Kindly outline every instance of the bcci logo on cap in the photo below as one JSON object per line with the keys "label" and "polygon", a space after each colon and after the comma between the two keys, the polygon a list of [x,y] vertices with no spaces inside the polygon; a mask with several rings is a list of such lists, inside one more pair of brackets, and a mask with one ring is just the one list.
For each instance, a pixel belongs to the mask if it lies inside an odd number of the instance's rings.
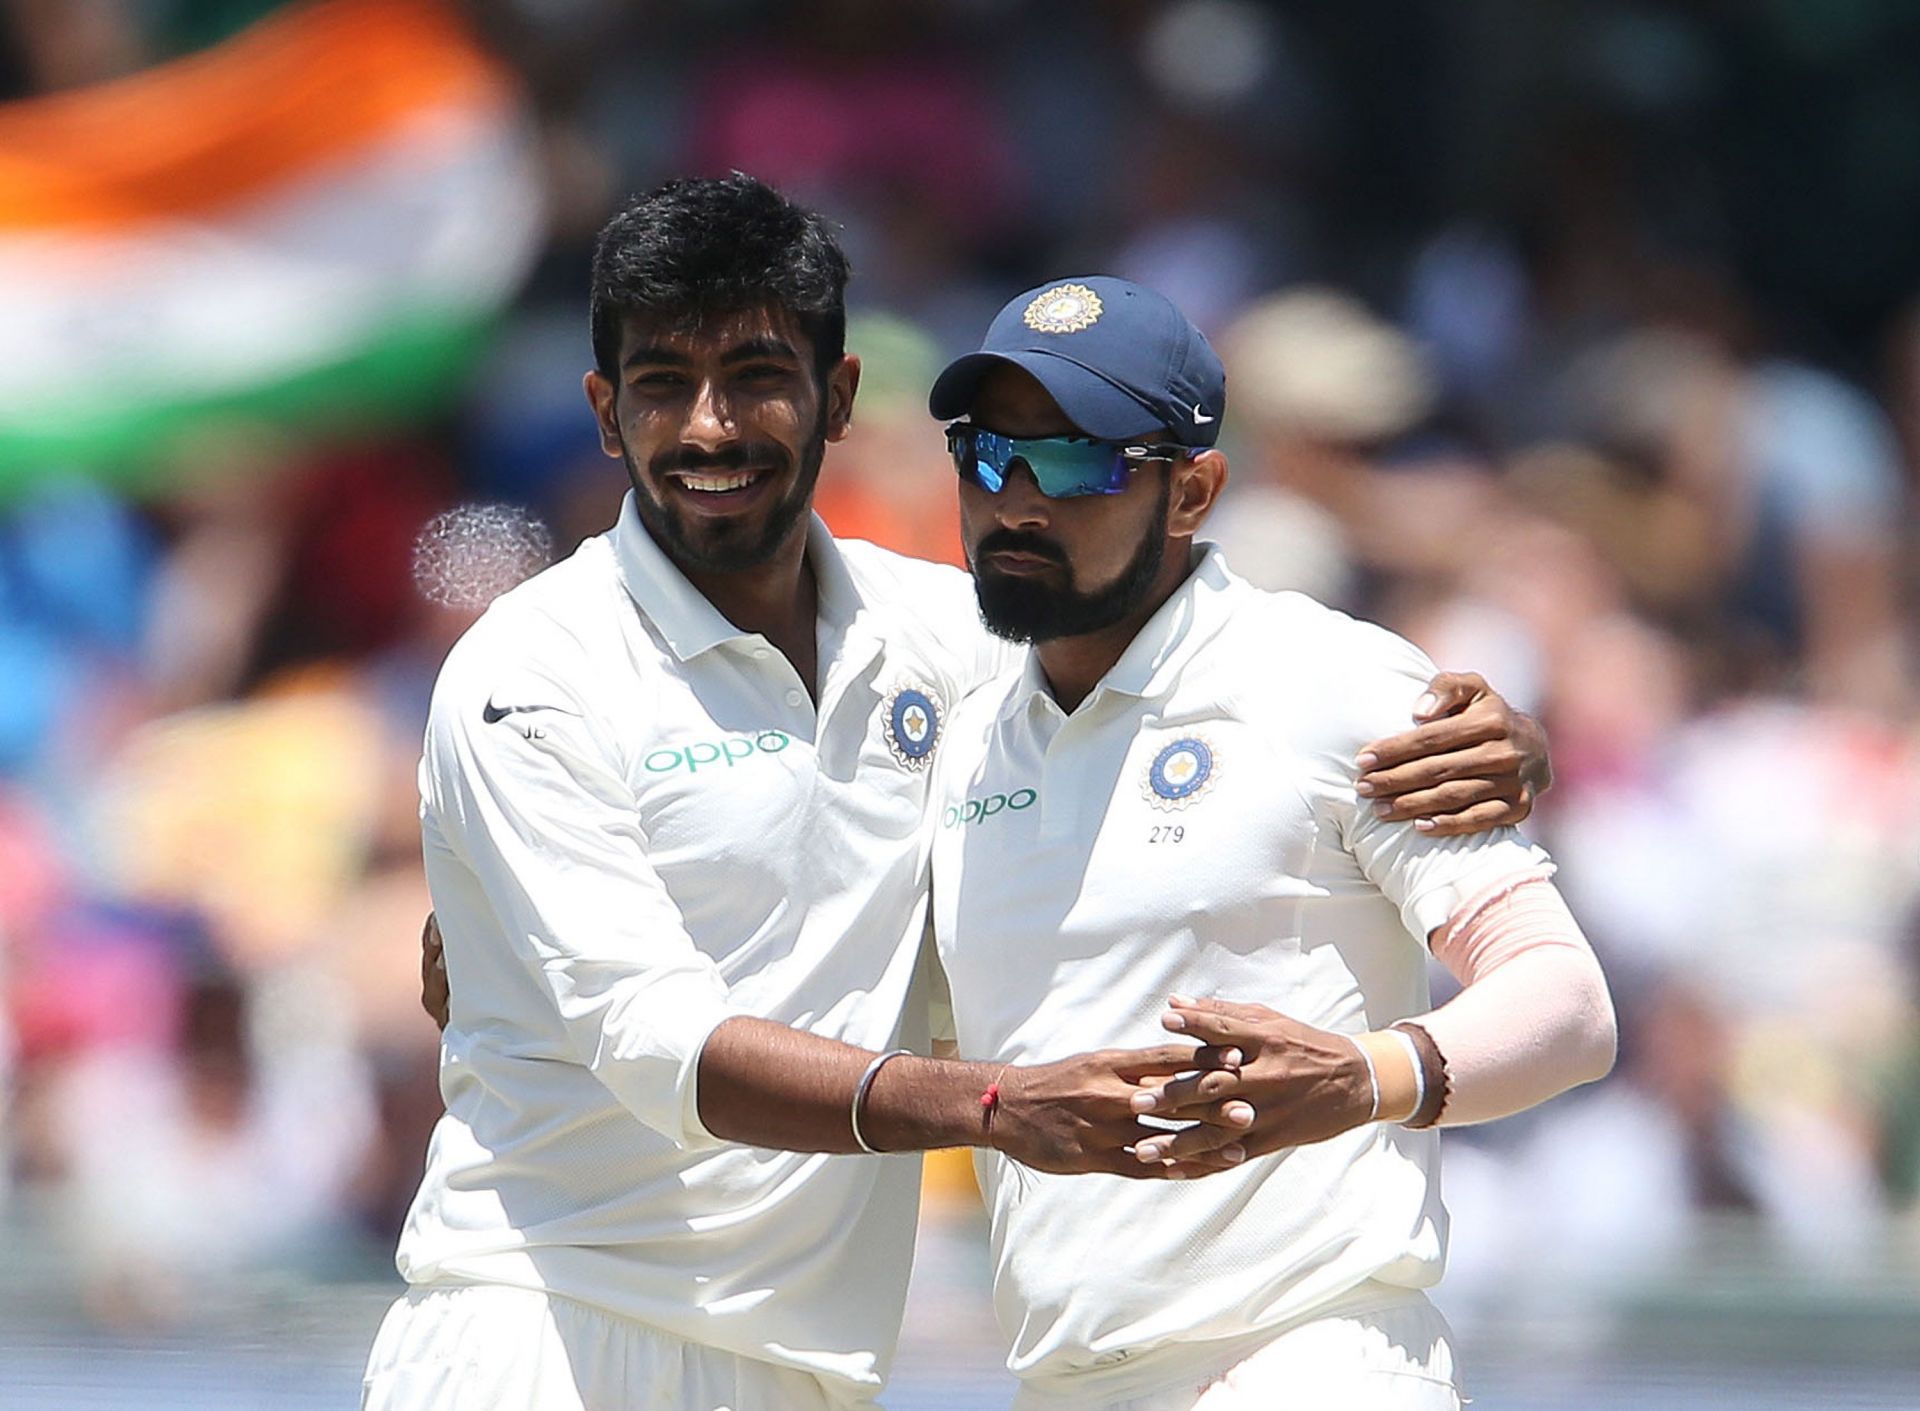
{"label": "bcci logo on cap", "polygon": [[1145,791],[1149,801],[1159,808],[1169,810],[1183,808],[1203,794],[1215,776],[1217,760],[1213,749],[1199,738],[1185,737],[1168,744],[1151,761],[1145,777]]}
{"label": "bcci logo on cap", "polygon": [[927,690],[909,686],[896,691],[886,700],[884,732],[890,751],[901,764],[912,770],[920,770],[926,766],[937,744],[941,726],[940,709],[934,696]]}
{"label": "bcci logo on cap", "polygon": [[1040,332],[1062,334],[1080,331],[1095,324],[1103,313],[1103,304],[1098,294],[1086,286],[1074,282],[1053,287],[1037,295],[1027,306],[1023,314],[1023,321],[1028,327]]}

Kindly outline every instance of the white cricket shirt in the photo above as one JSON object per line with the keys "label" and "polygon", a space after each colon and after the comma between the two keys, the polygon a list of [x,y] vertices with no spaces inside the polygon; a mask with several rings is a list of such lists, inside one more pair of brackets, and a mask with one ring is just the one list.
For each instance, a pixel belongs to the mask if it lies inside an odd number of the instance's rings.
{"label": "white cricket shirt", "polygon": [[[1045,1062],[1094,1048],[1164,1042],[1158,1019],[1170,993],[1257,1001],[1322,1028],[1357,1033],[1428,1008],[1424,940],[1469,892],[1545,857],[1511,831],[1442,840],[1379,819],[1356,793],[1354,757],[1365,742],[1404,729],[1435,668],[1405,640],[1298,595],[1252,589],[1208,545],[1191,575],[1071,716],[1059,710],[1033,657],[1009,688],[980,691],[957,712],[942,762],[933,872],[935,930],[963,1055],[1006,1062]],[[1435,1134],[1379,1123],[1186,1184],[1038,1174],[995,1155],[982,1161],[991,1211],[996,1310],[1012,1344],[1009,1366],[1042,1387],[1062,1377],[1113,1398],[1149,1384],[1193,1344],[1243,1337],[1349,1301],[1370,1281],[1420,1288],[1438,1279],[1445,1245]]]}
{"label": "white cricket shirt", "polygon": [[442,1058],[443,1116],[399,1247],[398,1268],[413,1285],[477,1282],[551,1291],[700,1343],[870,1387],[882,1378],[899,1328],[917,1204],[918,1161],[780,1153],[716,1142],[698,1123],[696,1060],[709,1031],[731,1014],[757,1015],[876,1050],[900,1044],[924,926],[929,775],[953,702],[1011,658],[981,627],[966,575],[854,542],[837,544],[816,519],[807,546],[819,586],[819,710],[785,657],[759,635],[739,631],[682,577],[641,526],[630,499],[616,527],[497,601],[452,650],[434,691],[421,774],[426,871],[445,940],[452,999]]}

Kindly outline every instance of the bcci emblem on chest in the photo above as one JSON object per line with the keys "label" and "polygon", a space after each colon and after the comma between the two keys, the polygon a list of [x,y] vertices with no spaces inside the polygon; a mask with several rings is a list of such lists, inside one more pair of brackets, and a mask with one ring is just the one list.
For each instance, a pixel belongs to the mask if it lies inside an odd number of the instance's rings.
{"label": "bcci emblem on chest", "polygon": [[1174,810],[1186,807],[1202,795],[1215,777],[1217,761],[1213,748],[1197,737],[1183,737],[1167,745],[1158,752],[1147,768],[1143,790],[1149,802],[1162,810]]}
{"label": "bcci emblem on chest", "polygon": [[939,704],[931,691],[908,685],[896,691],[885,701],[884,732],[890,751],[903,766],[916,771],[925,768],[932,755],[938,740],[941,724]]}

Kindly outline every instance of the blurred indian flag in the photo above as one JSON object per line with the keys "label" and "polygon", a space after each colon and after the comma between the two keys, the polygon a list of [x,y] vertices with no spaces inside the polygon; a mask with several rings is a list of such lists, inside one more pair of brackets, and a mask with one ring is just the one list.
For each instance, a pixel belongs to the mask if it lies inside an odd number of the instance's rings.
{"label": "blurred indian flag", "polygon": [[309,426],[402,416],[443,399],[478,350],[489,322],[516,290],[541,240],[538,173],[519,92],[441,0],[318,0],[282,11],[217,47],[109,84],[0,106],[0,498],[44,474],[80,468],[144,479],[207,423],[230,420]]}

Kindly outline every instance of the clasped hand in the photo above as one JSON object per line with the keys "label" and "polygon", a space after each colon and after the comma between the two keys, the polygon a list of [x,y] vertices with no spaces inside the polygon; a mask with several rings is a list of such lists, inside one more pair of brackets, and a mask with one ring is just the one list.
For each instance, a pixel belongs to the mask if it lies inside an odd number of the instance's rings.
{"label": "clasped hand", "polygon": [[1162,1022],[1169,1030],[1202,1040],[1194,1060],[1204,1070],[1140,1088],[1132,1100],[1134,1113],[1172,1120],[1200,1120],[1201,1125],[1137,1142],[1134,1159],[1144,1164],[1219,1160],[1218,1153],[1236,1145],[1247,1157],[1320,1141],[1372,1120],[1374,1093],[1364,1057],[1351,1037],[1307,1025],[1261,1005],[1220,1000],[1173,998]]}
{"label": "clasped hand", "polygon": [[[998,1103],[987,1131],[988,1144],[1026,1166],[1060,1174],[1101,1172],[1134,1178],[1185,1179],[1230,1169],[1245,1159],[1245,1124],[1225,1110],[1230,1104],[1200,1096],[1197,1086],[1206,1079],[1233,1076],[1214,1070],[1230,1056],[1218,1049],[1182,1043],[1137,1050],[1103,1050],[1041,1065],[1007,1067],[998,1082]],[[1177,1089],[1187,1094],[1173,1117],[1198,1124],[1179,1133],[1178,1150],[1142,1159],[1136,1152],[1151,1149],[1170,1134],[1140,1121],[1142,1097]]]}

